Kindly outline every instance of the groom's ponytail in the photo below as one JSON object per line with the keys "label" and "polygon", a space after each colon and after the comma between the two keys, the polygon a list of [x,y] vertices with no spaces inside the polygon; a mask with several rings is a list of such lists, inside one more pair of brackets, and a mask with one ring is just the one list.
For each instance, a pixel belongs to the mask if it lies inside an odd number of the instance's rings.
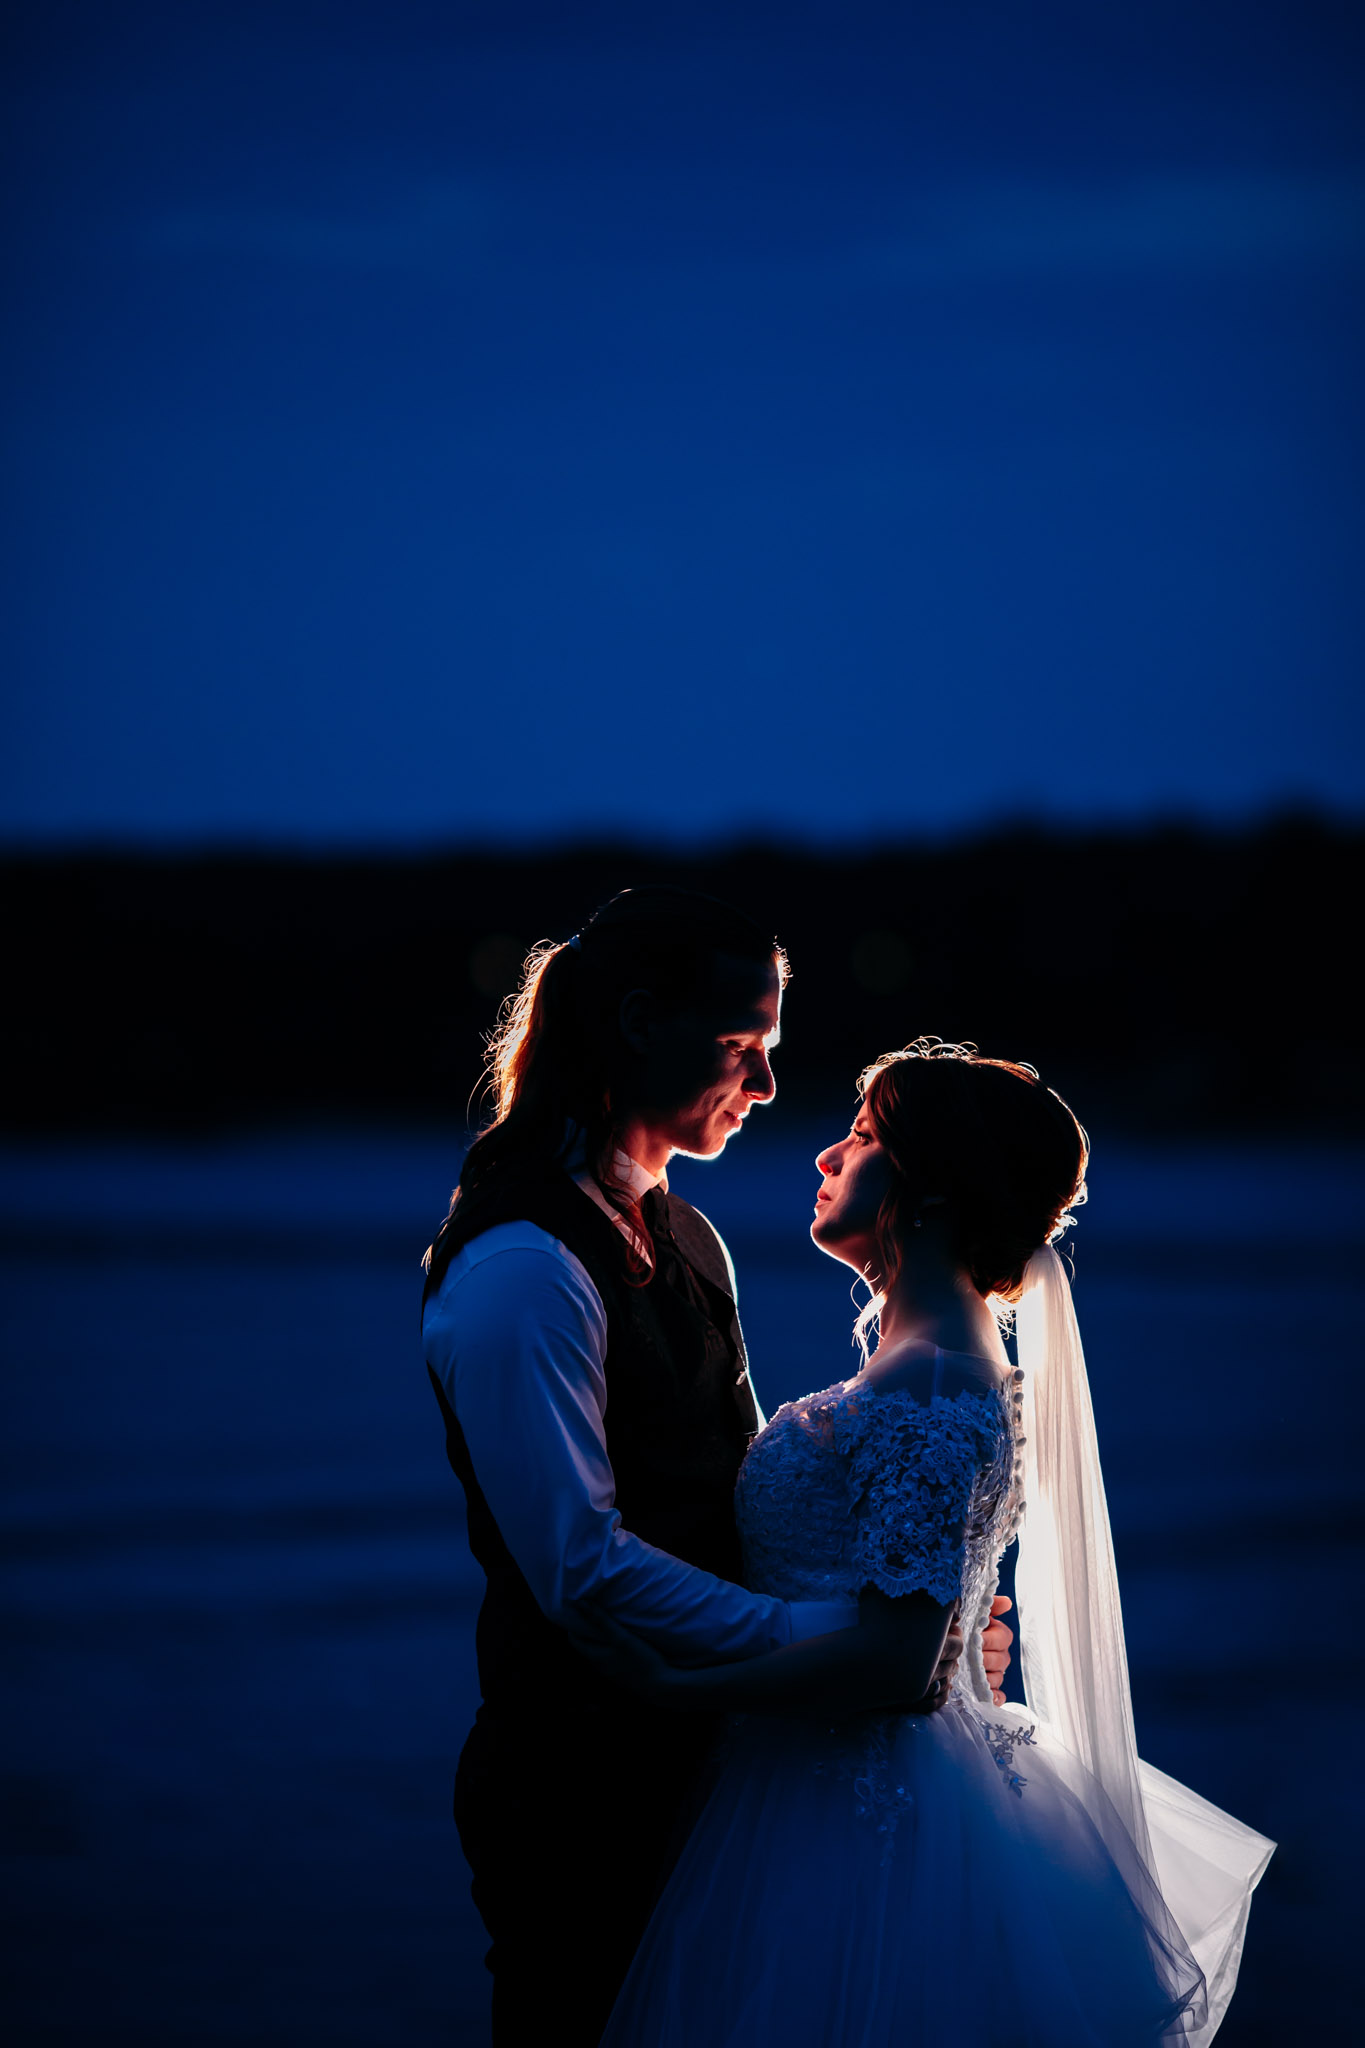
{"label": "groom's ponytail", "polygon": [[458,1213],[461,1240],[469,1235],[472,1216],[518,1172],[542,1170],[580,1150],[588,1169],[603,1178],[609,1168],[615,1128],[630,1104],[621,1099],[628,1072],[619,1021],[622,999],[633,990],[648,990],[664,1006],[682,1009],[707,998],[718,954],[775,964],[785,982],[787,958],[775,941],[747,916],[702,893],[663,885],[623,891],[604,905],[570,941],[537,944],[524,963],[519,985],[503,1005],[488,1051],[484,1082],[493,1113],[470,1147],[448,1217],[427,1256],[427,1294],[438,1284],[453,1251],[449,1235]]}
{"label": "groom's ponytail", "polygon": [[567,1101],[588,1065],[581,1039],[583,1005],[574,984],[582,970],[581,939],[562,943],[544,942],[533,949],[524,962],[519,986],[502,1006],[496,1029],[489,1043],[485,1069],[485,1091],[493,1100],[494,1128],[519,1109],[528,1119],[536,1106],[546,1112],[562,1094],[564,1114],[574,1114]]}

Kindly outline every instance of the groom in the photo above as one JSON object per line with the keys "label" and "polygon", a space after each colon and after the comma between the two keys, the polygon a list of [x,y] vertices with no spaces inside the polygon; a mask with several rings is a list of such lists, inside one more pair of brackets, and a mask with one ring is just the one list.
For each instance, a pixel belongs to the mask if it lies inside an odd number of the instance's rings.
{"label": "groom", "polygon": [[[450,1213],[430,1251],[423,1309],[424,1351],[446,1429],[448,1455],[467,1495],[469,1544],[488,1578],[476,1635],[482,1702],[457,1770],[455,1812],[476,1903],[491,1937],[494,2048],[590,2048],[598,2039],[689,1816],[716,1728],[706,1717],[670,1713],[619,1690],[573,1652],[563,1627],[581,1602],[595,1601],[680,1663],[744,1658],[855,1621],[857,1611],[834,1603],[786,1603],[745,1591],[732,1505],[735,1476],[760,1419],[751,1389],[729,1254],[704,1216],[667,1190],[671,1155],[716,1157],[753,1108],[771,1100],[786,955],[749,919],[696,892],[652,887],[619,894],[569,944],[537,953],[494,1049],[495,1119],[470,1149]],[[987,1669],[1000,1685],[1010,1632],[997,1622],[985,1634]],[[961,1640],[952,1638],[927,1712],[945,1696]]]}

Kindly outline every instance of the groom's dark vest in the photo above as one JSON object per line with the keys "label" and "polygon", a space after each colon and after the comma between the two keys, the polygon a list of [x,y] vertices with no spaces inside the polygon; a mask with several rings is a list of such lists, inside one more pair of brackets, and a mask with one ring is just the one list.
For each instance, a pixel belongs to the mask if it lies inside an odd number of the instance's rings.
{"label": "groom's dark vest", "polygon": [[[723,1250],[708,1223],[676,1194],[666,1198],[671,1245],[660,1231],[658,1264],[644,1286],[629,1271],[626,1243],[613,1221],[559,1168],[519,1177],[491,1200],[481,1197],[467,1233],[460,1234],[457,1211],[445,1239],[454,1254],[475,1235],[504,1222],[530,1221],[557,1239],[582,1263],[603,1302],[607,1325],[605,1431],[622,1527],[660,1549],[726,1579],[738,1581],[742,1571],[732,1506],[736,1475],[758,1421]],[[553,1701],[596,1709],[621,1699],[569,1646],[563,1631],[546,1620],[504,1542],[478,1482],[463,1434],[435,1373],[430,1374],[446,1426],[448,1458],[466,1493],[470,1547],[488,1579],[476,1633],[481,1692],[489,1707],[536,1711]]]}

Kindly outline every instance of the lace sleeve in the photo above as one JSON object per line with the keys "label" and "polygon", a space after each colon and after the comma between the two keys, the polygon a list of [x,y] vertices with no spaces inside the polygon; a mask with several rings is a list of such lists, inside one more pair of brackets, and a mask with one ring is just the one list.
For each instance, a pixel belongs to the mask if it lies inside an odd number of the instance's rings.
{"label": "lace sleeve", "polygon": [[999,1424],[993,1403],[970,1391],[926,1401],[906,1391],[886,1391],[846,1403],[833,1419],[836,1446],[850,1467],[856,1524],[855,1561],[859,1582],[894,1596],[922,1590],[946,1607],[960,1600],[979,1477],[994,1465],[999,1451]]}

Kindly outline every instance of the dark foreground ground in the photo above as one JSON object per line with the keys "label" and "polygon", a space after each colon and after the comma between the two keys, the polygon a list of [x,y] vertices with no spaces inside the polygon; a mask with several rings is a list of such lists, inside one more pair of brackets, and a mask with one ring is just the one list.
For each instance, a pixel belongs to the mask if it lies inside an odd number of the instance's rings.
{"label": "dark foreground ground", "polygon": [[[474,1704],[471,1631],[477,1591],[417,1345],[417,1258],[455,1174],[454,1142],[339,1134],[156,1150],[47,1143],[0,1154],[4,1384],[4,1918],[13,1946],[7,2038],[19,2044],[403,2048],[484,2041],[488,2008],[480,1940],[448,1811],[453,1762]],[[1146,1756],[1281,1841],[1254,1908],[1243,1982],[1222,2038],[1228,2047],[1350,2037],[1355,2021],[1352,1896],[1365,1797],[1354,1742],[1361,1674],[1350,1621],[1359,1575],[1360,1441],[1354,1271],[1365,1236],[1365,1159],[1351,1151],[1298,1148],[1106,1149],[1101,1136],[1077,1246],[1078,1302],[1092,1370],[1124,1584],[1140,1744]],[[842,1370],[851,1311],[842,1274],[803,1242],[821,1125],[794,1126],[777,1112],[729,1160],[678,1175],[732,1239],[760,1392],[769,1408]]]}

